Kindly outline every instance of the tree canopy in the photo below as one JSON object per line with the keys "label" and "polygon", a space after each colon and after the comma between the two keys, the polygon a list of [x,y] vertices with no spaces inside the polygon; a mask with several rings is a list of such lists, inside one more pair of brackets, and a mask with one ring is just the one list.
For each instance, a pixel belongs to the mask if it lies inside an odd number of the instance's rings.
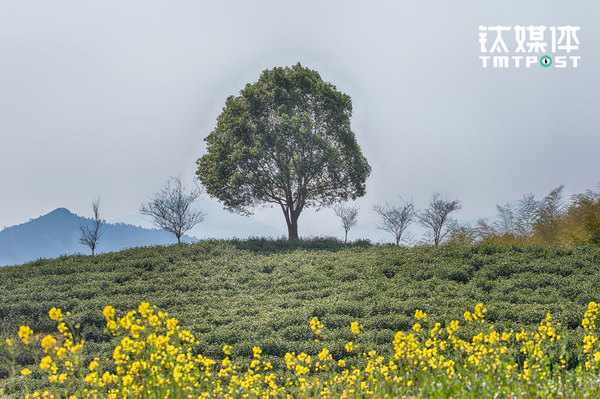
{"label": "tree canopy", "polygon": [[336,202],[359,198],[366,193],[365,182],[371,169],[358,144],[350,126],[352,106],[350,97],[336,89],[334,85],[323,81],[318,72],[302,67],[299,63],[292,67],[279,67],[264,71],[256,83],[246,85],[239,96],[230,96],[218,118],[216,128],[206,137],[207,153],[198,160],[197,174],[208,194],[222,201],[227,209],[249,215],[258,206],[268,204],[279,205],[284,213],[290,239],[298,237],[298,217],[304,209],[310,206],[329,206]]}

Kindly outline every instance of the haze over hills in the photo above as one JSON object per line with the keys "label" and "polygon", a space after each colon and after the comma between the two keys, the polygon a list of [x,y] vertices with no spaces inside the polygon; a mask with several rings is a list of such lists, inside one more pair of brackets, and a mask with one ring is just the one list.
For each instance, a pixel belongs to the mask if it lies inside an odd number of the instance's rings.
{"label": "haze over hills", "polygon": [[[0,266],[20,264],[42,258],[53,258],[66,254],[90,254],[89,248],[79,243],[80,231],[80,224],[91,223],[91,219],[79,216],[62,207],[24,223],[6,228],[0,231]],[[205,220],[197,225],[181,239],[185,242],[193,242],[204,239],[216,238],[220,239],[259,237],[287,237],[287,232],[252,218],[226,211],[220,204],[207,200],[199,200],[198,206],[206,213]],[[139,214],[131,214],[103,224],[103,232],[95,252],[100,253],[116,251],[132,247],[162,245],[170,245],[176,243],[175,237],[170,233],[154,228],[151,223]],[[301,227],[301,237],[318,236],[331,236],[343,239],[343,230],[339,224],[323,224],[321,215],[308,212],[303,217]],[[390,242],[389,234],[376,229],[374,222],[358,223],[349,236],[350,240],[369,238],[381,242]]]}
{"label": "haze over hills", "polygon": [[[80,225],[92,220],[77,215],[64,208],[58,208],[51,212],[22,224],[5,228],[0,233],[0,266],[20,264],[42,258],[54,258],[64,254],[90,253],[89,248],[79,243],[80,231]],[[120,222],[114,223],[105,223],[102,228],[102,236],[98,242],[97,253],[116,251],[126,248],[142,246],[167,245],[177,243],[174,235],[162,230],[147,228],[148,223],[143,227],[136,225]],[[229,217],[215,217],[211,218],[207,215],[206,221],[195,228],[190,234],[181,238],[183,242],[194,242],[199,240],[194,235],[204,238],[216,238],[224,236],[229,227],[237,224],[237,231],[242,232],[240,238],[252,236],[277,236],[282,235],[277,230],[251,219],[229,220],[233,218],[243,218],[236,215]],[[135,215],[126,219],[136,220]],[[134,224],[141,224],[145,222],[139,217],[138,220],[142,222]]]}
{"label": "haze over hills", "polygon": [[[80,231],[80,223],[84,224],[90,220],[74,214],[65,208],[58,208],[51,212],[22,224],[6,228],[0,232],[0,266],[24,263],[41,258],[53,258],[64,254],[89,253],[89,248],[79,243]],[[105,223],[102,228],[102,235],[98,243],[97,253],[115,251],[130,247],[140,246],[173,244],[177,241],[173,235],[161,230],[143,228],[122,223],[111,224]],[[190,236],[186,236],[182,238],[186,242],[192,242],[198,240]]]}
{"label": "haze over hills", "polygon": [[[201,239],[210,238],[224,238],[273,237],[287,236],[287,232],[263,223],[253,218],[230,212],[224,209],[222,205],[213,201],[206,199],[199,199],[195,205],[205,213],[204,221],[200,223],[190,230],[188,234]],[[152,224],[144,217],[137,213],[116,219],[115,222],[119,222],[147,228],[151,228]]]}

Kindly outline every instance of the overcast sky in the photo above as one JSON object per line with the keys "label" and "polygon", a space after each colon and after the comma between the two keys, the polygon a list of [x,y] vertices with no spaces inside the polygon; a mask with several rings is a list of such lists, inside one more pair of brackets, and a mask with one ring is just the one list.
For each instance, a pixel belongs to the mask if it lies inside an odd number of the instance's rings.
{"label": "overcast sky", "polygon": [[[245,84],[256,81],[264,69],[303,63],[353,98],[352,128],[372,170],[365,197],[359,200],[361,225],[373,224],[378,217],[369,209],[376,203],[397,201],[398,196],[413,198],[420,209],[437,190],[447,199],[459,199],[464,207],[456,216],[463,221],[495,215],[495,204],[514,200],[531,191],[541,197],[562,183],[569,194],[595,188],[600,181],[600,33],[598,1],[359,1],[213,1],[33,1],[0,1],[0,227],[21,223],[62,206],[82,215],[91,215],[91,201],[100,195],[102,216],[111,221],[136,213],[139,206],[161,188],[168,177],[179,174],[189,183],[194,176],[196,159],[205,153],[204,138],[212,129],[228,95],[238,94]],[[483,69],[479,60],[478,25],[580,25],[579,68]],[[300,221],[300,235],[328,232],[337,225],[330,211],[302,214]],[[285,223],[278,209],[257,211],[255,218],[285,231]]]}

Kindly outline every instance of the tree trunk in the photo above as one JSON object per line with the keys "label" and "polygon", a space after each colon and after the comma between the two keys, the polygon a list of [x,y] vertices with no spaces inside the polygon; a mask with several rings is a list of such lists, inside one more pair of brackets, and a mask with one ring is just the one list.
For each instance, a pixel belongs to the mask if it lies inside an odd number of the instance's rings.
{"label": "tree trunk", "polygon": [[298,233],[298,223],[297,223],[300,212],[298,209],[294,210],[293,208],[293,204],[289,204],[285,205],[283,203],[279,203],[284,214],[286,222],[288,229],[288,240],[295,240],[299,238]]}
{"label": "tree trunk", "polygon": [[288,227],[288,240],[298,240],[298,216],[300,216],[300,212],[302,212],[302,208],[293,209],[293,203],[284,204],[280,202],[281,209],[285,218],[285,222]]}
{"label": "tree trunk", "polygon": [[288,232],[288,239],[290,240],[294,240],[299,238],[298,235],[298,227],[297,218],[294,220],[289,222],[285,221],[287,222]]}
{"label": "tree trunk", "polygon": [[347,238],[348,230],[346,230],[345,233],[345,239],[344,243],[347,243]]}

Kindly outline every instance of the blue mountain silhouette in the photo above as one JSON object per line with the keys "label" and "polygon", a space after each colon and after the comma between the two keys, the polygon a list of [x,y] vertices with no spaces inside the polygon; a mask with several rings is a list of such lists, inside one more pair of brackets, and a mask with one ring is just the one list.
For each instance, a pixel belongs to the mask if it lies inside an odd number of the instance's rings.
{"label": "blue mountain silhouette", "polygon": [[[53,258],[65,254],[90,253],[89,248],[79,243],[80,231],[80,224],[92,223],[91,220],[74,214],[64,208],[59,208],[47,214],[22,224],[6,228],[0,232],[0,266],[19,264],[42,258]],[[105,223],[102,228],[102,235],[98,242],[97,253],[116,251],[129,247],[173,244],[177,242],[174,235],[163,230],[149,229],[122,223],[111,224]],[[184,236],[181,241],[192,242],[198,240],[189,236]]]}

